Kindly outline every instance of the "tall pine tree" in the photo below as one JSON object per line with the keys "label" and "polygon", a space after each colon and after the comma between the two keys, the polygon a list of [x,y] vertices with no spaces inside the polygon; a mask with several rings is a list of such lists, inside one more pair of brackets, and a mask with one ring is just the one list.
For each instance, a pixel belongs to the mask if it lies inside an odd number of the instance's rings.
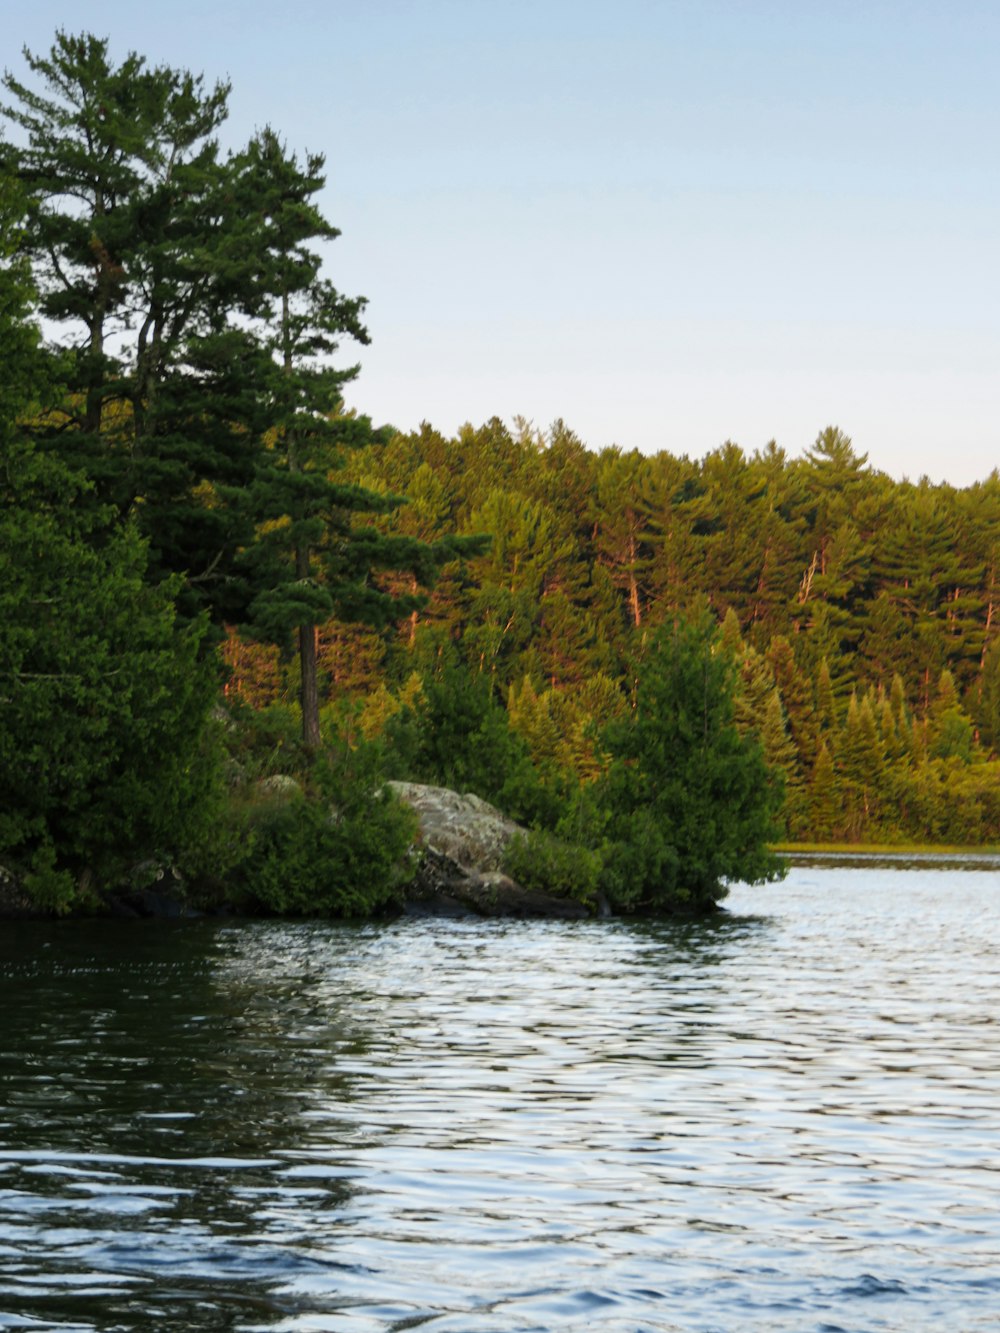
{"label": "tall pine tree", "polygon": [[257,533],[240,558],[254,592],[247,617],[250,631],[279,645],[297,640],[304,743],[311,750],[320,745],[317,627],[333,617],[379,627],[410,613],[423,601],[419,593],[395,591],[378,579],[378,571],[408,571],[419,586],[430,583],[440,565],[463,549],[460,541],[446,537],[432,544],[355,522],[355,515],[384,513],[402,503],[401,497],[370,490],[339,477],[348,452],[382,439],[367,418],[344,413],[342,394],[359,367],[337,368],[331,360],[344,336],[366,344],[369,335],[361,321],[364,299],[343,297],[323,274],[321,245],[340,234],[322,215],[315,198],[324,185],[323,156],[310,155],[301,163],[268,128],[258,135],[235,164],[237,195],[257,212],[258,266],[248,307],[253,315],[252,331],[262,354],[257,364],[258,388],[263,400],[266,447],[249,495]]}

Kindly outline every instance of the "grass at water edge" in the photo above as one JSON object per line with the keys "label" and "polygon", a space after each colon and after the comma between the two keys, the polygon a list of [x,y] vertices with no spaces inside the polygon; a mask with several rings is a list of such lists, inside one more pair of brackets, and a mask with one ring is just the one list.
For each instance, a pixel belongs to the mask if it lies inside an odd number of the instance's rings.
{"label": "grass at water edge", "polygon": [[899,842],[889,843],[807,842],[780,842],[771,845],[771,850],[782,855],[827,854],[854,854],[895,856],[918,855],[967,855],[971,854],[1000,855],[1000,844],[932,844]]}

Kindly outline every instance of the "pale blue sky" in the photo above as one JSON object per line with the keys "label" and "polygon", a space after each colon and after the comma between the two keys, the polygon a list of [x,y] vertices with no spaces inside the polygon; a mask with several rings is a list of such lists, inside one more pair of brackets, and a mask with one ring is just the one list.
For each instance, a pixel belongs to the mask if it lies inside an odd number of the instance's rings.
{"label": "pale blue sky", "polygon": [[146,9],[130,1],[37,0],[6,22],[3,64],[21,71],[20,46],[47,51],[56,26],[108,35],[117,56],[130,49],[234,83],[227,139],[234,145],[268,122],[295,148],[326,152],[329,177],[325,211],[344,234],[330,250],[328,274],[346,293],[367,295],[372,339],[348,400],[377,419],[410,429],[424,419],[450,434],[463,422],[521,414],[542,427],[561,415],[593,449],[609,443],[701,455],[730,437],[751,452],[773,438],[794,456],[835,423],[885,472],[968,484],[1000,464],[1000,92],[1000,6],[995,1],[812,0],[533,0],[328,0],[324,3],[174,3]]}

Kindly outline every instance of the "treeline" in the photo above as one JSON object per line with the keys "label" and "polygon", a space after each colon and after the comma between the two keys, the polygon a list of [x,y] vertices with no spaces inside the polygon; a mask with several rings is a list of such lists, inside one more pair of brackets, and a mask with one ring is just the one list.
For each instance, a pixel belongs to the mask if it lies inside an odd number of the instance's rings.
{"label": "treeline", "polygon": [[[1000,639],[999,635],[1000,475],[965,489],[895,480],[871,468],[841,431],[827,428],[803,457],[792,459],[773,444],[750,456],[730,442],[701,460],[610,449],[592,453],[560,422],[543,435],[521,421],[512,432],[496,419],[447,439],[430,427],[377,444],[350,462],[353,477],[374,491],[407,493],[408,503],[377,520],[380,530],[432,540],[443,532],[492,534],[488,552],[445,568],[426,604],[387,632],[371,633],[331,622],[321,630],[319,651],[329,708],[342,714],[354,708],[365,734],[376,734],[453,652],[469,670],[487,677],[538,762],[567,766],[586,778],[598,764],[590,738],[630,704],[634,683],[630,663],[652,630],[707,604],[739,669],[738,718],[761,736],[768,759],[785,774],[785,835],[796,840],[987,842],[1000,840]],[[235,689],[259,706],[285,698],[290,679],[277,660],[234,636],[227,648]]]}
{"label": "treeline", "polygon": [[965,490],[894,482],[873,470],[833,428],[799,461],[772,447],[750,458],[730,444],[701,460],[588,449],[560,422],[546,434],[493,421],[448,440],[428,426],[407,436],[344,410],[342,391],[358,370],[334,365],[341,341],[367,342],[362,299],[343,297],[324,275],[324,248],[338,234],[318,208],[323,158],[297,158],[269,128],[235,152],[218,147],[229,89],[131,55],[116,65],[103,39],[59,33],[48,56],[25,53],[31,82],[6,75],[8,140],[0,144],[0,891],[10,870],[34,901],[57,910],[105,901],[109,887],[177,871],[211,898],[279,911],[372,912],[397,902],[413,823],[385,789],[387,777],[447,783],[492,799],[533,830],[508,867],[519,877],[624,910],[715,905],[730,878],[770,879],[781,868],[766,848],[774,838],[1000,841],[1000,649],[995,631],[1000,478]]}

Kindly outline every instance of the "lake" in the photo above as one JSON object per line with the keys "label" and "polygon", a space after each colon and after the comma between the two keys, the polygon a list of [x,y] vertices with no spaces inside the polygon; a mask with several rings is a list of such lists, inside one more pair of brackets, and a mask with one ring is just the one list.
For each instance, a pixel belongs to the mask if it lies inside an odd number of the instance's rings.
{"label": "lake", "polygon": [[0,1328],[84,1333],[159,1330],[487,1333],[598,1329],[606,1332],[980,1330],[1000,1328],[1000,863],[987,857],[902,868],[876,863],[798,865],[782,885],[734,888],[724,918],[693,924],[450,922],[418,919],[367,927],[269,922],[0,923]]}

